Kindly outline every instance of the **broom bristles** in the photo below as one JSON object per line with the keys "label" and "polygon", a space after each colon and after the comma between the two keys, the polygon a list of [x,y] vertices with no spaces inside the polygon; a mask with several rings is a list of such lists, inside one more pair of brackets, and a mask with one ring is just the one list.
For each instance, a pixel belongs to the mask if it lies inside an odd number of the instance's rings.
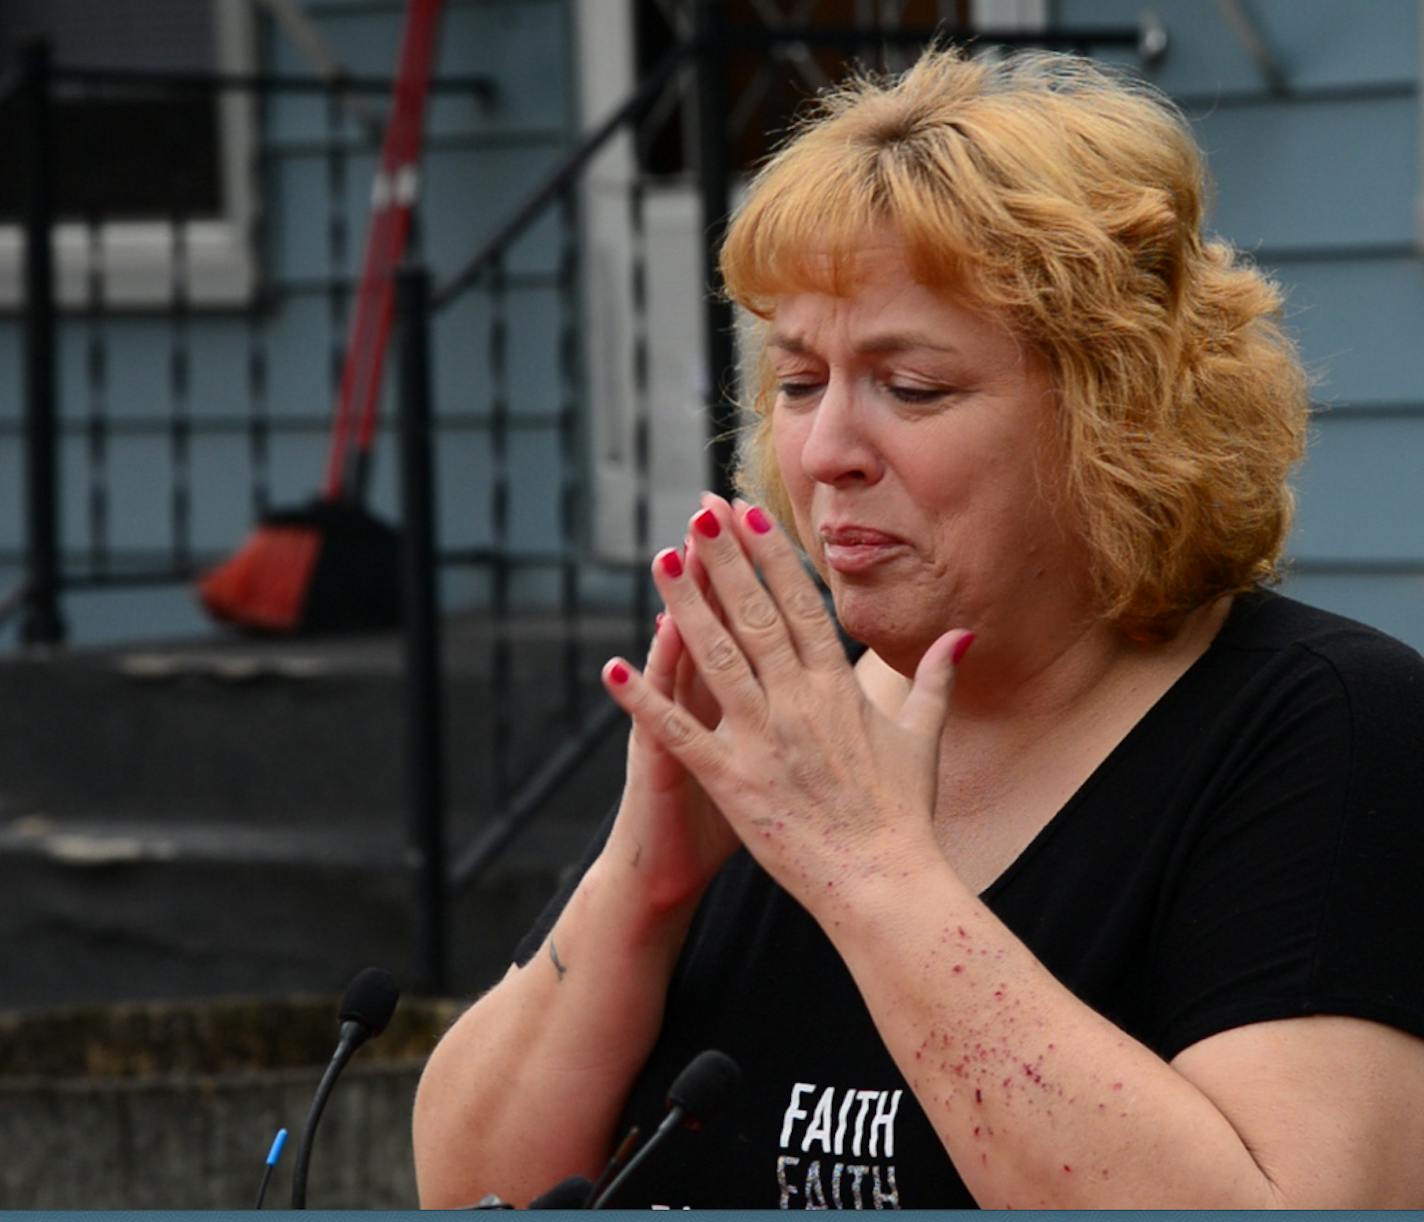
{"label": "broom bristles", "polygon": [[243,627],[272,632],[291,632],[300,623],[322,541],[321,531],[315,527],[276,524],[259,526],[232,557],[200,579],[198,590],[201,601],[214,617]]}

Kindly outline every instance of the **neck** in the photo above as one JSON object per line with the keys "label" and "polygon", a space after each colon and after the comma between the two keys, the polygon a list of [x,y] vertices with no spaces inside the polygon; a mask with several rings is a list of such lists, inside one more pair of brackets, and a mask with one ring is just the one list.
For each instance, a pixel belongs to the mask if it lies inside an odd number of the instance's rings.
{"label": "neck", "polygon": [[1139,682],[1152,683],[1168,675],[1168,685],[1205,652],[1224,622],[1233,601],[1227,596],[1198,608],[1187,616],[1175,634],[1164,643],[1147,645],[1131,641],[1114,626],[1100,619],[1065,625],[1056,633],[1036,633],[1032,639],[986,631],[967,656],[956,679],[951,711],[951,721],[998,721],[1061,716],[1091,700],[1110,699]]}

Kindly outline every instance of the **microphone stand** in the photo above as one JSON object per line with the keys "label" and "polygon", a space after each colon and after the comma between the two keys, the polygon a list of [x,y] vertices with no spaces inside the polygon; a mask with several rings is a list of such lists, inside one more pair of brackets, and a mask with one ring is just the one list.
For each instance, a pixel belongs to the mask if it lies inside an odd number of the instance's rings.
{"label": "microphone stand", "polygon": [[314,1095],[304,1128],[293,1173],[291,1208],[297,1210],[306,1208],[307,1179],[315,1131],[337,1078],[356,1050],[371,1033],[360,1023],[348,1020],[342,1023],[339,1043]]}

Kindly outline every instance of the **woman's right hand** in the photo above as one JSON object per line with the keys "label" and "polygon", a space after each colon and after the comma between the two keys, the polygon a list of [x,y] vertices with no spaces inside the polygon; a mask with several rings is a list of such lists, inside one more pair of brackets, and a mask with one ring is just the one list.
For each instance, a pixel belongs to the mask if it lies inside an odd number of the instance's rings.
{"label": "woman's right hand", "polygon": [[[605,851],[617,855],[644,884],[646,901],[654,911],[667,912],[695,902],[740,842],[725,820],[680,762],[635,726],[630,733],[625,787],[620,808]],[[661,694],[693,713],[709,730],[717,727],[721,714],[691,662],[673,618],[660,614],[644,674]],[[706,580],[689,541],[684,559],[674,548],[659,554],[654,563],[666,563],[670,555],[686,566],[702,585]]]}

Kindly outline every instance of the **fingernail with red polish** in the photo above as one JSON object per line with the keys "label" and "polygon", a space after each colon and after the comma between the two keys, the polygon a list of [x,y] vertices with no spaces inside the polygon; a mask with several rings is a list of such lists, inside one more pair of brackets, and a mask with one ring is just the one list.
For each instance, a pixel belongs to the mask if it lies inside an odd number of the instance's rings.
{"label": "fingernail with red polish", "polygon": [[761,534],[769,533],[772,528],[772,523],[760,507],[753,507],[747,510],[744,519],[754,532]]}
{"label": "fingernail with red polish", "polygon": [[615,662],[608,667],[607,676],[610,683],[620,686],[627,683],[630,677],[630,673],[627,667],[620,662]]}
{"label": "fingernail with red polish", "polygon": [[679,578],[683,572],[683,562],[676,549],[668,548],[658,556],[658,562],[665,574],[671,578]]}
{"label": "fingernail with red polish", "polygon": [[716,538],[720,533],[720,525],[714,512],[710,509],[704,509],[693,518],[692,523],[697,532],[707,538]]}
{"label": "fingernail with red polish", "polygon": [[950,659],[952,664],[957,666],[976,639],[974,632],[969,632],[959,639],[952,648]]}

